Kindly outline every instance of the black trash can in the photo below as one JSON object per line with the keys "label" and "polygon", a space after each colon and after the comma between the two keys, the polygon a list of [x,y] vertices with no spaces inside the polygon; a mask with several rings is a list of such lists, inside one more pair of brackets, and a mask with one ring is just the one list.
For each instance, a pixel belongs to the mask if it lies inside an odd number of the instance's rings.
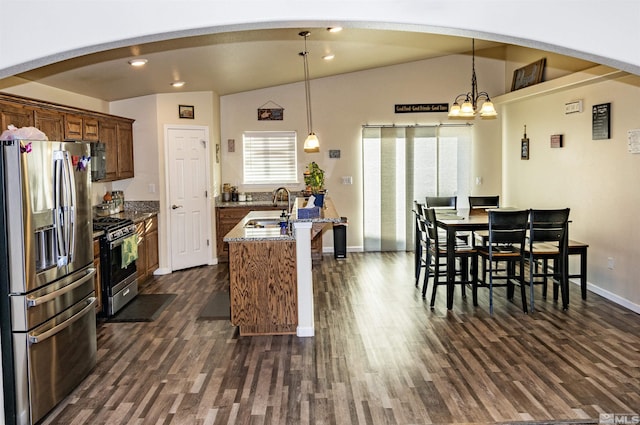
{"label": "black trash can", "polygon": [[346,241],[347,237],[347,217],[341,217],[341,221],[333,224],[334,255],[334,259],[345,259],[347,255],[347,245]]}

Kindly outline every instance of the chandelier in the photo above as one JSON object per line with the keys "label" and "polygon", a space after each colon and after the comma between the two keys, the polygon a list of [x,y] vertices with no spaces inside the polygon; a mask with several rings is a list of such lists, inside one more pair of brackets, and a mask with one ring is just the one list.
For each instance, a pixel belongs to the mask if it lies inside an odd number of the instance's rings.
{"label": "chandelier", "polygon": [[304,67],[304,77],[305,89],[306,105],[307,119],[308,135],[304,143],[304,151],[308,153],[315,153],[319,152],[319,141],[313,130],[312,122],[311,103],[308,58],[307,43],[307,39],[310,35],[310,31],[303,31],[298,34],[304,38],[304,51],[298,54],[303,57]]}
{"label": "chandelier", "polygon": [[487,91],[478,92],[477,84],[477,80],[475,68],[475,39],[472,39],[472,70],[471,91],[466,93],[461,94],[456,97],[447,116],[451,119],[475,119],[478,102],[484,100],[480,109],[479,114],[482,119],[493,119],[497,117],[497,113]]}

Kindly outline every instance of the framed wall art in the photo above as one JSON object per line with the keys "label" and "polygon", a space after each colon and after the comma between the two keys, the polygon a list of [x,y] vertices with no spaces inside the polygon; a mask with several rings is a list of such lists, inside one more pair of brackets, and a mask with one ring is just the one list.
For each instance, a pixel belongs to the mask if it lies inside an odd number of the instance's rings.
{"label": "framed wall art", "polygon": [[194,119],[194,106],[192,105],[179,105],[179,118],[184,119]]}
{"label": "framed wall art", "polygon": [[592,110],[592,140],[605,140],[610,138],[610,117],[611,103],[605,103],[603,104],[593,105]]}
{"label": "framed wall art", "polygon": [[546,59],[545,57],[539,60],[514,71],[511,91],[513,91],[533,85],[542,82]]}
{"label": "framed wall art", "polygon": [[529,160],[529,156],[530,148],[529,140],[526,133],[526,124],[524,127],[524,134],[522,139],[521,140],[521,160]]}

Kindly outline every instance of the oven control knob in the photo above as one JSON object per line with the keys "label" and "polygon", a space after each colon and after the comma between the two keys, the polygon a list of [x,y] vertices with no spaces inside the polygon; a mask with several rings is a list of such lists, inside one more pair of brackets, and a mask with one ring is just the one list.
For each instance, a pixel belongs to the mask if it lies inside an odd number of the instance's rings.
{"label": "oven control knob", "polygon": [[175,210],[175,209],[182,208],[182,205],[177,205],[173,204],[171,208]]}

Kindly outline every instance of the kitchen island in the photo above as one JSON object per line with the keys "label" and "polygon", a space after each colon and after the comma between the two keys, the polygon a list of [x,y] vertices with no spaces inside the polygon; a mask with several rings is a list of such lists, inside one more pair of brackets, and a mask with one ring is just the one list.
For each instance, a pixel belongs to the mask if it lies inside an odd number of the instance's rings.
{"label": "kitchen island", "polygon": [[[280,215],[280,211],[251,211],[224,237],[224,241],[229,243],[230,294],[231,300],[231,323],[239,327],[240,335],[277,334],[295,334],[301,337],[314,336],[312,263],[311,254],[311,231],[313,226],[323,225],[340,222],[341,218],[337,213],[331,200],[327,197],[318,217],[310,218],[298,218],[303,215],[298,211],[304,207],[304,199],[296,199],[289,220],[289,230],[283,233],[277,223]],[[263,227],[256,227],[251,224],[259,221],[272,223]]]}

